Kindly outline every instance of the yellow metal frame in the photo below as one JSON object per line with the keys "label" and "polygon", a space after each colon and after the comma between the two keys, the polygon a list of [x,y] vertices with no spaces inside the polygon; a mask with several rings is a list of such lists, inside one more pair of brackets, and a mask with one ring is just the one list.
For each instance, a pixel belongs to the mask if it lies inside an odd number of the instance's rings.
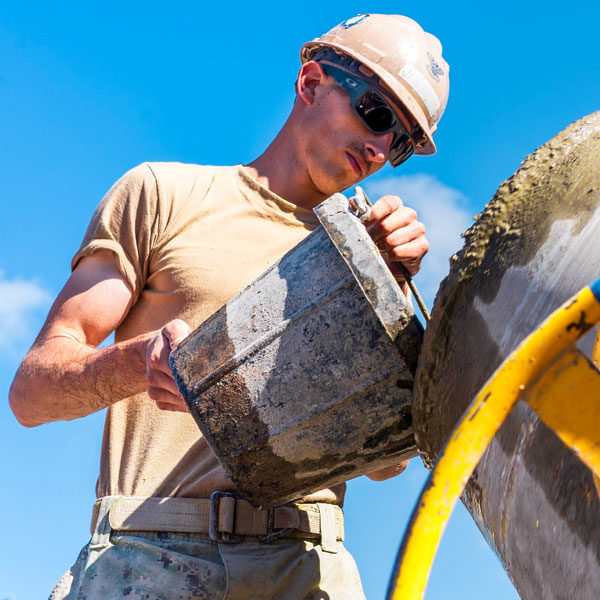
{"label": "yellow metal frame", "polygon": [[536,413],[587,466],[596,474],[600,474],[600,371],[576,348],[572,347],[564,351],[540,377],[533,387],[526,392],[523,398]]}
{"label": "yellow metal frame", "polygon": [[[599,406],[600,374],[596,368],[575,349],[563,352],[600,321],[600,280],[583,289],[556,311],[512,353],[490,378],[468,408],[441,451],[414,510],[397,557],[387,596],[387,600],[419,600],[423,597],[434,556],[450,515],[483,453],[510,412],[525,391],[540,415],[583,460],[600,476],[600,447]],[[569,395],[568,403],[572,409],[565,412],[565,394]],[[600,359],[600,349],[597,345],[593,358]],[[595,406],[586,401],[584,408],[577,409],[587,397]],[[586,384],[579,382],[584,373]],[[590,395],[590,386],[597,391]]]}

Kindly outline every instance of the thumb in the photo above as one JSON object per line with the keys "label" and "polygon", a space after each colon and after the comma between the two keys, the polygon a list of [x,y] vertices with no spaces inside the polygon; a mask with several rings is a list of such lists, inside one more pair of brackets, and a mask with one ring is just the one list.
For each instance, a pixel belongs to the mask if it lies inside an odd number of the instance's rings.
{"label": "thumb", "polygon": [[190,327],[184,320],[176,319],[167,324],[163,329],[163,334],[168,342],[172,351],[188,336],[191,331]]}

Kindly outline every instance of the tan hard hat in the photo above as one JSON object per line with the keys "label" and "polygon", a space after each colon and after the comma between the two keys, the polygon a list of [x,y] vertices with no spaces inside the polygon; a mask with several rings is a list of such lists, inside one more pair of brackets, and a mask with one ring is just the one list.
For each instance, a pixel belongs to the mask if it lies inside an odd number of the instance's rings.
{"label": "tan hard hat", "polygon": [[320,37],[303,45],[300,52],[302,63],[310,61],[321,48],[328,47],[349,55],[373,71],[387,86],[417,122],[423,132],[423,139],[416,141],[416,154],[432,154],[437,151],[432,137],[446,106],[449,92],[449,66],[442,57],[442,45],[436,37],[426,32],[412,19],[399,15],[367,14],[348,19]]}

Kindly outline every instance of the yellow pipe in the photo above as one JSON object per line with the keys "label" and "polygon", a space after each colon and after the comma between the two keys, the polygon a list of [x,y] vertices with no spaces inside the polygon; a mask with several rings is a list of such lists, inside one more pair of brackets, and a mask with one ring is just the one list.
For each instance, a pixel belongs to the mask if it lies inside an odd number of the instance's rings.
{"label": "yellow pipe", "polygon": [[551,428],[558,436],[593,472],[596,476],[600,476],[600,372],[575,346],[565,350],[541,375],[531,387],[527,389],[523,398],[547,426]]}
{"label": "yellow pipe", "polygon": [[556,311],[510,355],[487,382],[466,411],[438,456],[435,466],[426,483],[412,515],[397,557],[387,596],[387,600],[421,600],[423,596],[434,555],[452,510],[486,448],[519,398],[522,392],[562,350],[570,345],[600,321],[600,279],[590,286],[586,287]]}
{"label": "yellow pipe", "polygon": [[592,361],[599,370],[600,368],[600,330],[599,328],[594,348],[592,352],[591,359]]}
{"label": "yellow pipe", "polygon": [[[595,346],[592,353],[591,360],[599,370],[600,368],[600,330],[599,328],[597,335]],[[594,473],[594,480],[596,487],[597,493],[600,498],[600,477]]]}

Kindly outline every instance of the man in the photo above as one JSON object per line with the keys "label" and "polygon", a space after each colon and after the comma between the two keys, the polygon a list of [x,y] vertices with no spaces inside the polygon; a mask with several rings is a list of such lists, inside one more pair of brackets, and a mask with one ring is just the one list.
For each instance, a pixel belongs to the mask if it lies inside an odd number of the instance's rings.
{"label": "man", "polygon": [[[396,167],[413,154],[435,152],[432,136],[447,102],[448,71],[439,42],[410,19],[394,15],[365,15],[350,19],[302,49],[294,107],[283,128],[263,154],[247,166],[223,167],[158,163],[137,166],[114,185],[98,207],[72,263],[73,272],[55,302],[36,341],[19,368],[10,392],[11,407],[22,425],[33,426],[50,421],[76,419],[108,406],[91,540],[55,588],[51,598],[253,598],[338,598],[346,600],[364,597],[354,562],[343,546],[342,503],[346,485],[338,485],[271,512],[253,510],[245,501],[226,498],[210,503],[211,493],[236,491],[199,432],[177,390],[168,365],[169,354],[186,335],[317,226],[312,208],[335,192],[346,189],[381,168],[387,159]],[[428,248],[423,226],[398,197],[385,196],[376,203],[366,227],[396,273],[399,260],[414,274]],[[381,481],[403,470],[403,464],[370,475]],[[108,348],[97,347],[114,330],[116,343]]]}

